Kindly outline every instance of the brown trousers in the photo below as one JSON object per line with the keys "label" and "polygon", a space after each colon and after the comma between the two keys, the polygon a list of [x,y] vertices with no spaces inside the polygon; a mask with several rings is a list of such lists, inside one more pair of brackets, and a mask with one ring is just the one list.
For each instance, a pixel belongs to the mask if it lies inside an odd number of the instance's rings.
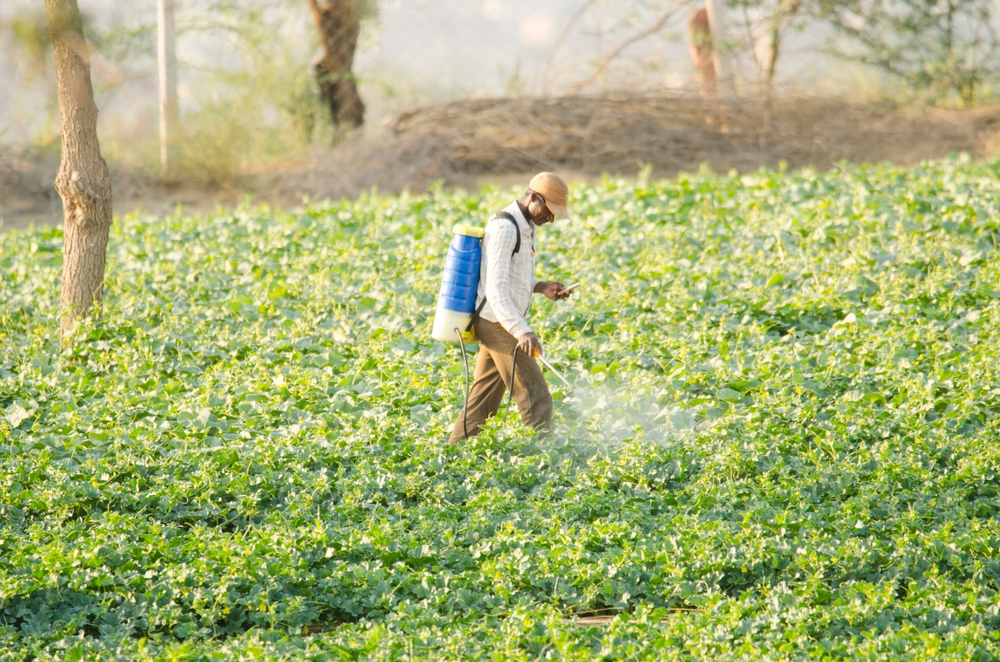
{"label": "brown trousers", "polygon": [[[512,357],[518,341],[498,323],[480,319],[475,323],[475,336],[481,342],[473,382],[466,407],[468,436],[476,436],[483,421],[497,413],[502,402],[505,390],[513,387],[508,383],[511,377]],[[542,432],[549,430],[553,409],[553,401],[537,361],[518,350],[516,357],[516,368],[514,375],[513,397],[517,403],[523,424]],[[454,426],[450,441],[455,442],[466,438],[464,414],[460,413]]]}

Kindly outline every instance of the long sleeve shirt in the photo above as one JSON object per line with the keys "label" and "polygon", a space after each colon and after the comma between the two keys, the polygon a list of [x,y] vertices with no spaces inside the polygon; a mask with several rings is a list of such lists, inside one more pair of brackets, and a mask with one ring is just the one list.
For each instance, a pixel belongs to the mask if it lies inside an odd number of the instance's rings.
{"label": "long sleeve shirt", "polygon": [[481,313],[481,318],[494,322],[498,322],[515,338],[532,331],[526,320],[534,287],[540,280],[534,277],[535,257],[535,225],[526,219],[515,201],[505,209],[517,221],[521,237],[520,251],[512,256],[517,240],[517,234],[512,223],[505,218],[496,218],[487,223],[483,240],[483,251],[477,300],[477,307],[485,295],[487,301]]}

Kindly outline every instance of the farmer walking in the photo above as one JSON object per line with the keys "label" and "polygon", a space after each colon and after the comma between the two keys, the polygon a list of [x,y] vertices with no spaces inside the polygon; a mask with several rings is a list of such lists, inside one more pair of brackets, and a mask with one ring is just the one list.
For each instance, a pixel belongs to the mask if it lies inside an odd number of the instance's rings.
{"label": "farmer walking", "polygon": [[542,432],[549,430],[552,414],[552,398],[539,366],[533,356],[542,352],[541,343],[526,321],[532,293],[542,293],[552,300],[568,298],[571,294],[561,283],[542,281],[534,276],[536,249],[536,228],[566,216],[567,184],[555,174],[543,172],[532,178],[524,195],[488,221],[482,243],[482,257],[474,328],[480,347],[471,390],[465,410],[454,426],[450,441],[455,442],[477,434],[481,423],[498,412],[506,389],[511,388],[524,424]]}

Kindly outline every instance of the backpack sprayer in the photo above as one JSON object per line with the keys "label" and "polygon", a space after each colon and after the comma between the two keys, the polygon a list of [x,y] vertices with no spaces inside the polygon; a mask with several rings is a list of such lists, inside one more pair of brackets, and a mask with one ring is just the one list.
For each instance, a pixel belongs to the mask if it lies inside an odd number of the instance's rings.
{"label": "backpack sprayer", "polygon": [[[466,224],[459,224],[454,227],[454,237],[447,254],[432,332],[433,339],[445,342],[458,342],[461,346],[465,370],[465,403],[463,407],[463,424],[467,438],[467,409],[470,387],[470,376],[468,358],[465,348],[466,343],[476,343],[474,323],[485,303],[485,298],[477,310],[476,305],[482,257],[481,242],[485,232],[482,228]],[[520,251],[520,232],[516,220],[508,214],[502,212],[492,218],[505,218],[514,224],[517,233],[517,241],[511,257]],[[536,351],[535,356],[573,391],[573,386]],[[513,384],[518,346],[513,350],[508,407],[513,394]],[[565,289],[575,289],[575,285]]]}
{"label": "backpack sprayer", "polygon": [[454,237],[447,254],[432,332],[432,337],[436,340],[447,342],[477,342],[474,336],[473,317],[478,289],[482,256],[481,240],[486,232],[481,228],[465,224],[459,224],[454,227]]}

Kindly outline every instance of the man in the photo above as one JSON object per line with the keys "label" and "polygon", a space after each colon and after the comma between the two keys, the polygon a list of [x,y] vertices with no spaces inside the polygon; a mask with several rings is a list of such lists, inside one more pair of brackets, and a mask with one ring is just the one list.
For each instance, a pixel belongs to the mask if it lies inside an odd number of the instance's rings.
{"label": "man", "polygon": [[526,321],[532,293],[541,293],[553,300],[569,298],[570,294],[560,282],[545,282],[534,277],[536,228],[554,221],[557,216],[565,218],[568,187],[562,179],[551,173],[542,172],[532,179],[525,194],[503,210],[512,220],[499,214],[490,219],[485,230],[477,303],[477,309],[482,305],[481,312],[475,322],[475,335],[481,344],[473,383],[464,412],[455,423],[450,441],[455,442],[476,434],[484,421],[498,411],[506,389],[511,388],[524,424],[543,432],[549,430],[552,413],[552,399],[540,368],[533,356],[542,352],[541,343]]}

